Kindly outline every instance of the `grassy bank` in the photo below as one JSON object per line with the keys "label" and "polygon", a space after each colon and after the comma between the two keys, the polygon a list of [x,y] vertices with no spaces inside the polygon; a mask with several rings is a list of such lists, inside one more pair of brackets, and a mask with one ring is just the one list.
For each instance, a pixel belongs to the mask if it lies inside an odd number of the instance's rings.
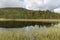
{"label": "grassy bank", "polygon": [[29,31],[25,31],[24,29],[15,30],[17,29],[13,30],[9,30],[11,31],[7,30],[3,31],[0,33],[0,40],[60,40],[60,28],[57,24],[57,26],[46,28],[43,27],[35,30],[34,29]]}

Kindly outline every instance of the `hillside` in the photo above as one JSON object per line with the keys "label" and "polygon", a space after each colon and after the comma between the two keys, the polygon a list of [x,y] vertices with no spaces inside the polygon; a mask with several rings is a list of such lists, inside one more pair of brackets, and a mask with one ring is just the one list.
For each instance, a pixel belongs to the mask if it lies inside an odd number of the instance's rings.
{"label": "hillside", "polygon": [[54,12],[48,11],[50,10],[42,11],[35,11],[29,10],[22,8],[0,8],[0,18],[4,18],[17,19],[60,19],[60,14]]}

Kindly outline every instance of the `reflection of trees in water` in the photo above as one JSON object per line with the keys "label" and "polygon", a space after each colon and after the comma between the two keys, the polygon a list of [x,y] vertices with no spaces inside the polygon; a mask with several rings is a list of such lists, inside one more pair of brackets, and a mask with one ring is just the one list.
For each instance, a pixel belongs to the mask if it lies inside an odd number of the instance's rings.
{"label": "reflection of trees in water", "polygon": [[54,23],[44,22],[26,22],[20,21],[22,22],[17,21],[16,23],[16,21],[6,22],[7,21],[3,22],[0,21],[0,27],[11,28],[19,28],[27,26],[32,26],[30,25],[34,26],[37,25],[40,26],[38,27],[43,26],[49,27],[56,24],[58,23]]}

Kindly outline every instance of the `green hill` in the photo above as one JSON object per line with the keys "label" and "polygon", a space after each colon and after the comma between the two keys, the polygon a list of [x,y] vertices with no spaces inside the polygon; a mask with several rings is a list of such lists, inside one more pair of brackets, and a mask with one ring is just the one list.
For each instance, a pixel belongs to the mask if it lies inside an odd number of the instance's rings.
{"label": "green hill", "polygon": [[0,8],[0,18],[5,18],[16,19],[16,18],[19,19],[60,19],[60,14],[54,12],[48,11],[50,10],[42,11],[35,11],[29,10],[22,8]]}

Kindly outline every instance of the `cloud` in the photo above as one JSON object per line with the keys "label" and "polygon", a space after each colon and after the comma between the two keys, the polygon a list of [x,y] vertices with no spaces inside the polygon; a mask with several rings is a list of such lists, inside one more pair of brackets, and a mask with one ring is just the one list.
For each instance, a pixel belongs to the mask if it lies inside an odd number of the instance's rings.
{"label": "cloud", "polygon": [[25,0],[25,7],[28,9],[40,9],[38,8],[43,6],[43,0],[33,0],[35,1],[31,0]]}
{"label": "cloud", "polygon": [[32,10],[53,10],[59,7],[60,7],[60,0],[24,0],[25,9],[26,8]]}
{"label": "cloud", "polygon": [[0,7],[21,7],[31,10],[54,10],[58,8],[59,10],[60,8],[59,9],[60,5],[60,0],[0,0]]}
{"label": "cloud", "polygon": [[0,0],[0,7],[23,7],[23,4],[21,0]]}
{"label": "cloud", "polygon": [[54,8],[54,12],[60,13],[60,8],[56,8],[55,10]]}

